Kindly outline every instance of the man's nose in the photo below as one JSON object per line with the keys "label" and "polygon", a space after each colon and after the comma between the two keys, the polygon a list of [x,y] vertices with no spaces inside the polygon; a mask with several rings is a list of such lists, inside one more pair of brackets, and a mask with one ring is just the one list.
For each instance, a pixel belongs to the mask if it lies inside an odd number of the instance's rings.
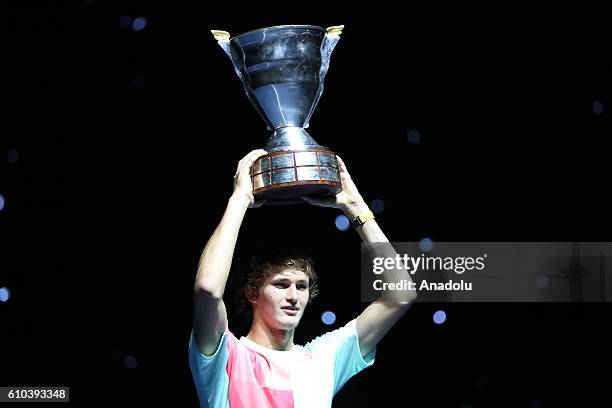
{"label": "man's nose", "polygon": [[288,287],[286,295],[288,301],[295,302],[297,301],[297,288],[293,285],[292,285]]}

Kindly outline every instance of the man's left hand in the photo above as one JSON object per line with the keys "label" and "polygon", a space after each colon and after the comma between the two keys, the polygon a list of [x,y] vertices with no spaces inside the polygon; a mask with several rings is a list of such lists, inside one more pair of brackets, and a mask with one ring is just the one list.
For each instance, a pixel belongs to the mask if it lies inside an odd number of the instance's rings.
{"label": "man's left hand", "polygon": [[302,199],[310,204],[323,207],[338,208],[342,210],[347,217],[352,220],[361,214],[368,211],[368,207],[364,201],[349,173],[344,163],[340,157],[336,155],[340,172],[340,176],[342,184],[342,191],[332,197],[324,198],[323,199],[306,197],[302,197]]}

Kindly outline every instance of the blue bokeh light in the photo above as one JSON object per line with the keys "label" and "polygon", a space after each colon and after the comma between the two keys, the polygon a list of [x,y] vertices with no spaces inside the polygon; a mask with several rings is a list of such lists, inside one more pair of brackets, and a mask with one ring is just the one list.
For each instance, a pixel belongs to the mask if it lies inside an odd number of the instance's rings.
{"label": "blue bokeh light", "polygon": [[434,313],[433,318],[434,323],[439,324],[437,325],[443,324],[446,320],[446,315],[445,311],[441,310],[439,310]]}
{"label": "blue bokeh light", "polygon": [[11,164],[15,164],[18,162],[19,156],[17,151],[13,149],[12,149],[7,152],[7,161]]}
{"label": "blue bokeh light", "polygon": [[371,201],[370,206],[370,207],[374,213],[381,213],[384,211],[385,205],[384,201],[381,199],[375,199]]}
{"label": "blue bokeh light", "polygon": [[144,17],[139,17],[135,19],[134,19],[131,25],[133,31],[140,31],[144,29],[146,27],[147,23],[147,19]]}
{"label": "blue bokeh light", "polygon": [[127,368],[132,369],[136,368],[138,365],[138,363],[135,357],[130,355],[124,358],[124,363]]}
{"label": "blue bokeh light", "polygon": [[338,215],[335,220],[335,225],[337,229],[341,231],[345,231],[349,229],[350,227],[350,222],[348,218],[344,215]]}
{"label": "blue bokeh light", "polygon": [[419,243],[419,247],[423,252],[427,252],[431,250],[433,247],[433,241],[429,238],[423,238]]}
{"label": "blue bokeh light", "polygon": [[0,195],[0,210],[1,212],[4,208],[5,204],[5,200],[3,195],[1,193]]}
{"label": "blue bokeh light", "polygon": [[327,325],[331,325],[335,323],[336,319],[336,316],[334,312],[330,311],[326,311],[322,313],[321,318],[322,322]]}
{"label": "blue bokeh light", "polygon": [[536,278],[536,285],[539,289],[543,289],[547,288],[550,284],[550,279],[548,275],[544,274],[538,274]]}
{"label": "blue bokeh light", "polygon": [[417,144],[420,142],[421,138],[421,134],[416,130],[409,130],[406,136],[409,143],[413,144]]}
{"label": "blue bokeh light", "polygon": [[8,288],[4,287],[0,288],[0,302],[7,302],[10,297],[10,291]]}
{"label": "blue bokeh light", "polygon": [[598,100],[595,100],[593,103],[593,111],[595,114],[600,115],[602,114],[604,110],[604,106],[602,102]]}

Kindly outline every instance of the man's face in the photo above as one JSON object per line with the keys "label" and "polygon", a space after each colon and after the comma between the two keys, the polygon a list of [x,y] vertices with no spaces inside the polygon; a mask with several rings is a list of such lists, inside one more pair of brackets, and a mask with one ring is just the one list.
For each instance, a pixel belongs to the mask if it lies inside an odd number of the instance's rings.
{"label": "man's face", "polygon": [[258,296],[254,305],[254,311],[270,328],[286,330],[296,328],[303,314],[309,299],[309,281],[308,277],[304,272],[294,269],[286,269],[278,273],[272,275],[267,278],[259,289]]}

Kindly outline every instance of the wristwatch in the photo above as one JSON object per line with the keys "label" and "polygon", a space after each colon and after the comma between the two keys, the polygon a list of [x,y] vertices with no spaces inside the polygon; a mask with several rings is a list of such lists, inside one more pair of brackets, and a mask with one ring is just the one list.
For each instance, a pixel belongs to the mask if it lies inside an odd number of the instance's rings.
{"label": "wristwatch", "polygon": [[352,224],[354,228],[364,224],[367,221],[375,218],[373,213],[371,212],[373,211],[368,211],[359,215],[353,220]]}

